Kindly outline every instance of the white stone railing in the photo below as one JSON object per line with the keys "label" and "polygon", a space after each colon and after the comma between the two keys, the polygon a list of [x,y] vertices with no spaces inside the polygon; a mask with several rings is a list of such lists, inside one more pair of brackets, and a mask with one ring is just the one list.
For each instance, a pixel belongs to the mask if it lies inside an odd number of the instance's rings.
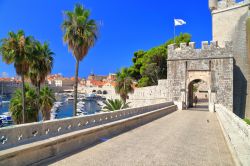
{"label": "white stone railing", "polygon": [[215,107],[216,113],[222,127],[223,131],[224,134],[229,145],[229,147],[236,161],[236,164],[241,165],[246,165],[246,166],[250,164],[250,126],[248,125],[241,119],[232,112],[228,110],[223,106],[219,104],[216,104]]}
{"label": "white stone railing", "polygon": [[12,126],[0,129],[0,150],[1,150],[13,147],[24,144],[46,139],[52,137],[79,130],[80,130],[96,126],[112,122],[131,117],[148,112],[166,107],[173,105],[173,102],[167,102],[163,103],[141,107],[124,109],[119,111],[103,113],[92,115],[80,117],[76,117],[68,118],[57,120],[42,122],[34,123],[19,125]]}

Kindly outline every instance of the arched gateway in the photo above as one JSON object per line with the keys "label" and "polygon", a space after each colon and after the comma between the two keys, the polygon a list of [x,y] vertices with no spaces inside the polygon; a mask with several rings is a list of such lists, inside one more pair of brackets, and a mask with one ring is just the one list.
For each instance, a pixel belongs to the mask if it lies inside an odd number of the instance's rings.
{"label": "arched gateway", "polygon": [[[178,105],[179,109],[186,109],[193,106],[194,93],[202,98],[206,101],[210,112],[214,111],[214,104],[222,104],[226,106],[229,110],[233,110],[232,102],[233,104],[233,69],[234,65],[232,48],[232,44],[228,42],[224,48],[218,47],[217,42],[211,42],[210,45],[206,42],[202,42],[202,49],[195,49],[195,43],[189,43],[188,45],[185,43],[180,44],[180,49],[175,45],[170,45],[168,48],[168,87],[168,91],[171,95],[171,99]],[[203,83],[206,88],[203,90],[197,90],[195,86]]]}
{"label": "arched gateway", "polygon": [[[187,76],[187,80],[186,89],[188,95],[187,96],[186,103],[187,107],[193,107],[194,105],[194,100],[195,96],[197,97],[198,101],[198,102],[202,102],[204,104],[208,106],[209,104],[209,97],[211,93],[211,72],[209,71],[189,71]],[[201,88],[203,89],[200,89]],[[202,95],[203,94],[205,95]]]}

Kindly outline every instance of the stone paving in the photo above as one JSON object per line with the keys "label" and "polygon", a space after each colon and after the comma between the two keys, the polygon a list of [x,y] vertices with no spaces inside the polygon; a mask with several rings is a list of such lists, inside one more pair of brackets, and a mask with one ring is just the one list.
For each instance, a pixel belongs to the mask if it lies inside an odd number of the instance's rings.
{"label": "stone paving", "polygon": [[56,160],[47,164],[57,166],[69,165],[72,166],[81,166],[85,165],[92,166],[113,166],[117,165],[126,166],[150,166],[154,165],[158,166],[178,166],[182,165],[203,166],[203,165],[210,166],[227,166],[234,165],[231,154],[227,146],[218,121],[215,114],[203,110],[178,111],[145,125],[120,135],[87,149]]}

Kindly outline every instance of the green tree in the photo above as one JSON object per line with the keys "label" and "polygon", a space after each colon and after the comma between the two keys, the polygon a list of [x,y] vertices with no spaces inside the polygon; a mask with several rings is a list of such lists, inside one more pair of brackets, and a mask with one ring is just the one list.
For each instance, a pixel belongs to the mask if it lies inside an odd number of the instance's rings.
{"label": "green tree", "polygon": [[131,93],[135,92],[134,91],[133,85],[133,81],[131,77],[130,76],[129,72],[127,68],[123,68],[120,72],[117,73],[117,77],[115,89],[117,94],[119,94],[124,103],[126,103],[126,99],[128,98],[128,94]]}
{"label": "green tree", "polygon": [[177,44],[179,47],[180,43],[189,43],[191,40],[191,35],[187,33],[181,33],[180,35],[175,37],[175,41],[174,43],[174,38],[167,41],[167,42],[163,45],[167,48],[168,45],[176,43],[174,44]]}
{"label": "green tree", "polygon": [[7,63],[8,64],[14,64],[14,66],[18,75],[21,76],[22,84],[22,114],[23,120],[22,118],[22,123],[26,123],[25,116],[26,107],[25,102],[26,104],[25,97],[25,87],[24,83],[25,81],[25,77],[28,73],[30,65],[34,58],[33,53],[32,55],[33,49],[33,38],[29,36],[27,38],[25,35],[24,31],[20,30],[16,33],[12,32],[9,32],[8,37],[1,40],[1,45],[0,50],[2,57],[3,61]]}
{"label": "green tree", "polygon": [[34,52],[32,52],[36,55],[34,61],[31,63],[29,72],[28,77],[30,78],[31,82],[37,89],[37,92],[39,96],[41,85],[41,84],[45,82],[47,76],[51,73],[53,66],[53,56],[54,54],[49,47],[48,43],[41,44],[40,42],[36,41],[34,45]]}
{"label": "green tree", "polygon": [[[132,66],[128,68],[129,74],[134,80],[138,81],[138,86],[141,87],[156,85],[157,85],[159,79],[166,79],[167,77],[167,63],[168,53],[167,49],[169,45],[174,43],[174,39],[170,39],[164,44],[153,48],[147,51],[144,51],[140,50],[134,53],[134,56],[132,60],[133,61],[133,65]],[[191,39],[191,35],[184,33],[176,37],[176,44],[179,45],[179,44],[184,42],[188,43]]]}
{"label": "green tree", "polygon": [[87,54],[90,48],[93,47],[97,39],[97,25],[95,21],[96,20],[90,19],[90,11],[86,9],[81,5],[80,4],[76,4],[74,10],[75,11],[66,11],[65,14],[66,17],[62,25],[62,27],[64,31],[64,37],[63,39],[68,45],[69,50],[72,51],[76,61],[75,75],[74,96],[74,111],[73,115],[76,116],[77,102],[77,97],[78,77],[79,63]]}
{"label": "green tree", "polygon": [[138,80],[142,78],[142,77],[140,73],[140,68],[142,67],[143,63],[143,58],[146,53],[147,52],[145,52],[141,50],[140,50],[136,52],[135,51],[134,56],[132,60],[133,62],[133,66],[132,66],[128,69],[131,77],[136,80]]}
{"label": "green tree", "polygon": [[51,110],[55,101],[56,101],[55,96],[53,92],[50,88],[46,86],[41,89],[39,101],[40,106],[42,111],[43,119],[44,121],[49,120],[50,120],[50,116]]}
{"label": "green tree", "polygon": [[129,103],[124,103],[124,101],[117,99],[113,100],[109,99],[103,103],[105,104],[104,108],[105,110],[110,111],[114,111],[124,109],[129,107]]}
{"label": "green tree", "polygon": [[149,77],[145,76],[146,77],[142,77],[138,82],[138,87],[145,87],[149,86],[153,84],[150,79]]}
{"label": "green tree", "polygon": [[[38,97],[36,92],[34,89],[27,85],[25,85],[25,96],[26,98],[25,103],[26,107],[25,116],[26,123],[36,122],[38,119],[38,113],[37,106],[35,101],[37,98]],[[22,104],[22,92],[19,88],[18,90],[16,90],[10,102],[9,110],[11,113],[12,118],[15,123],[15,124],[19,124],[23,123]]]}
{"label": "green tree", "polygon": [[34,48],[33,53],[35,55],[35,59],[33,61],[30,65],[30,69],[27,77],[29,78],[32,84],[36,87],[36,91],[38,95],[38,99],[36,100],[37,104],[37,107],[38,111],[42,111],[40,109],[40,105],[39,101],[41,84],[45,82],[47,75],[51,73],[53,66],[53,57],[54,53],[50,50],[49,45],[46,43],[42,44],[38,41],[37,40],[34,44]]}

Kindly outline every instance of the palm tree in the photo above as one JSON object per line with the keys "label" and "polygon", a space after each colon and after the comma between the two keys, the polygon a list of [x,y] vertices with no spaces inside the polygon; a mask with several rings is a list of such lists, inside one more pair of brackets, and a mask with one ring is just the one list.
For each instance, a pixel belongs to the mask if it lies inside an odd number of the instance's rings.
{"label": "palm tree", "polygon": [[[37,99],[37,96],[36,91],[29,86],[27,85],[25,85],[25,95],[26,99],[25,101],[26,109],[25,113],[26,121],[27,123],[32,122],[36,122],[38,118],[38,112],[36,108],[37,108],[35,100]],[[17,124],[21,124],[23,119],[22,108],[22,92],[19,88],[18,90],[16,90],[12,98],[11,99],[9,109],[10,110],[13,121]]]}
{"label": "palm tree", "polygon": [[126,99],[128,98],[128,94],[131,93],[135,92],[134,91],[133,85],[133,81],[129,75],[128,70],[125,68],[123,69],[119,72],[117,73],[117,77],[115,89],[117,94],[119,94],[124,103],[126,103]]}
{"label": "palm tree", "polygon": [[38,94],[37,105],[37,110],[40,111],[40,104],[39,100],[40,96],[40,92],[41,84],[44,83],[47,76],[47,75],[51,73],[53,66],[53,57],[54,53],[50,50],[49,46],[46,42],[43,44],[42,44],[38,41],[36,41],[34,45],[34,49],[33,52],[35,56],[35,60],[31,63],[30,68],[28,75],[29,78],[31,82],[36,88],[37,94]]}
{"label": "palm tree", "polygon": [[97,39],[97,25],[95,21],[96,20],[90,19],[90,11],[86,9],[81,5],[80,4],[76,4],[74,8],[74,11],[65,11],[65,16],[66,16],[62,26],[64,32],[64,36],[63,38],[64,42],[68,44],[68,49],[72,52],[74,56],[76,61],[75,72],[74,96],[74,107],[73,116],[76,116],[77,102],[77,98],[78,78],[79,62],[86,56],[90,48],[93,47]]}
{"label": "palm tree", "polygon": [[41,44],[40,42],[36,41],[34,46],[34,52],[36,59],[31,63],[30,70],[28,76],[30,78],[31,82],[37,89],[37,92],[39,96],[41,84],[45,82],[46,77],[51,73],[53,66],[53,57],[54,53],[50,50],[48,43]]}
{"label": "palm tree", "polygon": [[113,100],[109,99],[103,103],[105,104],[104,109],[105,109],[109,111],[114,111],[124,109],[129,107],[129,103],[125,103],[121,100],[117,99]]}
{"label": "palm tree", "polygon": [[25,116],[25,109],[26,111],[25,102],[26,104],[25,97],[25,91],[24,78],[28,73],[30,65],[30,62],[32,62],[33,56],[32,52],[33,48],[33,38],[29,36],[27,38],[25,35],[24,31],[20,30],[16,33],[12,32],[9,32],[8,37],[1,40],[1,43],[0,52],[2,56],[3,61],[7,63],[8,64],[14,64],[14,66],[18,75],[21,76],[22,84],[22,123],[26,123]]}
{"label": "palm tree", "polygon": [[39,101],[41,107],[43,118],[44,121],[49,120],[50,120],[50,112],[53,106],[53,103],[56,101],[55,96],[52,90],[46,86],[41,89]]}

